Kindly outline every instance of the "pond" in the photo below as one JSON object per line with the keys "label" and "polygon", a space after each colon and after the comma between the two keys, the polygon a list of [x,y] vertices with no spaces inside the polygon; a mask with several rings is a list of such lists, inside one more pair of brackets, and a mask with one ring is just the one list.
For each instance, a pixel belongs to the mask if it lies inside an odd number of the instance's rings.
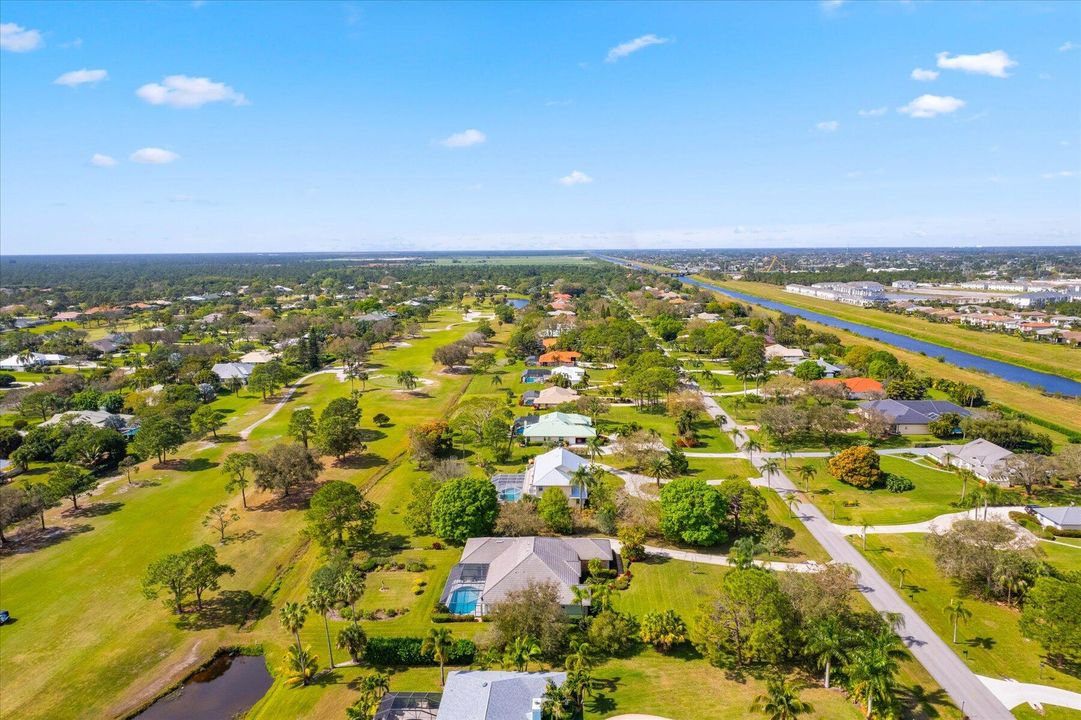
{"label": "pond", "polygon": [[959,367],[983,371],[1009,381],[1031,385],[1047,392],[1076,397],[1081,395],[1081,383],[1062,377],[991,359],[857,323],[838,319],[831,316],[760,298],[687,277],[679,277],[682,282],[711,290],[743,301],[804,318],[817,323],[847,330],[859,335],[884,342],[908,350],[923,353],[931,357],[940,357]]}
{"label": "pond", "polygon": [[529,299],[521,299],[511,298],[506,300],[506,304],[516,309],[522,309],[529,305]]}
{"label": "pond", "polygon": [[270,689],[273,681],[262,656],[242,656],[220,655],[205,668],[188,678],[182,686],[156,701],[144,711],[136,716],[137,720],[189,720],[196,717],[202,720],[230,720],[240,713],[247,711]]}

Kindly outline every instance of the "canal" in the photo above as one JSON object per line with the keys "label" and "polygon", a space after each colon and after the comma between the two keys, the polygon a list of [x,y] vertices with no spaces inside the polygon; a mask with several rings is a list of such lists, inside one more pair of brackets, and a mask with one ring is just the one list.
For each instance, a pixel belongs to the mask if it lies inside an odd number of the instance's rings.
{"label": "canal", "polygon": [[730,297],[777,311],[799,316],[807,320],[848,331],[870,339],[875,339],[906,350],[922,353],[931,357],[940,357],[950,363],[963,368],[982,371],[1009,381],[1038,387],[1046,392],[1075,397],[1081,396],[1081,383],[1070,379],[987,358],[858,323],[843,320],[824,314],[757,297],[684,276],[679,278],[682,282],[720,293]]}

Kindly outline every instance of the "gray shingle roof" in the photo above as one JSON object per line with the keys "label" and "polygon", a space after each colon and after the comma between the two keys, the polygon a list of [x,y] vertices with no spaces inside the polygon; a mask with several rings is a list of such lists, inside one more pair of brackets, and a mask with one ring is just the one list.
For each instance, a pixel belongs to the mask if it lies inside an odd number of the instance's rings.
{"label": "gray shingle roof", "polygon": [[534,700],[542,697],[548,680],[560,686],[566,679],[566,672],[554,672],[522,673],[506,671],[453,671],[448,674],[436,720],[526,720]]}
{"label": "gray shingle roof", "polygon": [[895,424],[926,424],[948,413],[955,413],[963,417],[971,416],[970,411],[951,402],[935,400],[905,401],[888,399],[867,401],[860,404],[860,408],[877,410],[890,417]]}

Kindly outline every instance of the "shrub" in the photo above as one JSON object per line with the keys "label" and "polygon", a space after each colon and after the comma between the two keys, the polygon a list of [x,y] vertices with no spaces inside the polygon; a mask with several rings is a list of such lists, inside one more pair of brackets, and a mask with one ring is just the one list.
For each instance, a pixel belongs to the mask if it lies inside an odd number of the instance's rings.
{"label": "shrub", "polygon": [[431,619],[433,623],[464,622],[470,622],[476,620],[475,615],[456,614],[445,612],[438,612],[432,614]]}
{"label": "shrub", "polygon": [[610,610],[605,610],[591,620],[588,632],[588,639],[590,644],[601,652],[608,655],[619,655],[630,649],[637,640],[639,630],[637,622],[633,617]]}
{"label": "shrub", "polygon": [[[430,651],[426,653],[422,651],[423,638],[415,637],[370,637],[364,655],[364,660],[369,664],[376,667],[401,666],[428,666],[438,664]],[[469,665],[473,662],[476,652],[476,647],[472,640],[464,639],[456,639],[449,649],[447,661],[447,665]],[[387,610],[388,615],[397,611]]]}
{"label": "shrub", "polygon": [[909,479],[905,477],[891,474],[887,477],[885,485],[886,489],[892,493],[902,493],[915,489],[915,484]]}
{"label": "shrub", "polygon": [[880,467],[880,459],[877,453],[867,445],[846,448],[828,461],[828,467],[831,474],[840,481],[861,488],[871,488],[880,482],[882,475]]}
{"label": "shrub", "polygon": [[410,560],[405,565],[405,570],[409,572],[422,572],[428,569],[427,564],[422,561],[416,560]]}

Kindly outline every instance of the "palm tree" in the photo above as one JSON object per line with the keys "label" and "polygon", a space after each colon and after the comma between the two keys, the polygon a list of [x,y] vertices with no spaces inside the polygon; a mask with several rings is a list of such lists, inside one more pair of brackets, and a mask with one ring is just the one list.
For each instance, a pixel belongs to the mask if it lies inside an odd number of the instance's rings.
{"label": "palm tree", "polygon": [[396,379],[397,383],[409,391],[414,390],[418,384],[418,378],[411,370],[403,370],[398,373]]}
{"label": "palm tree", "polygon": [[744,443],[741,449],[745,452],[752,458],[755,452],[760,452],[762,449],[762,445],[758,441],[751,438]]}
{"label": "palm tree", "polygon": [[390,677],[382,673],[374,672],[363,677],[359,683],[361,694],[360,698],[346,711],[346,720],[370,720],[378,710],[378,706],[383,697],[389,690]]}
{"label": "palm tree", "polygon": [[444,666],[449,654],[453,639],[450,629],[444,628],[431,628],[422,645],[422,652],[425,653],[431,652],[440,666],[441,686],[443,686],[445,679]]}
{"label": "palm tree", "polygon": [[490,374],[490,381],[492,386],[502,386],[503,384],[502,374],[496,373]]}
{"label": "palm tree", "polygon": [[846,635],[842,624],[836,616],[828,616],[811,626],[806,641],[805,651],[814,656],[817,666],[824,669],[824,687],[828,689],[830,685],[831,666],[834,661],[843,662],[846,658]]}
{"label": "palm tree", "polygon": [[899,577],[898,588],[903,590],[905,577],[909,571],[906,567],[897,567],[895,570]]}
{"label": "palm tree", "polygon": [[943,610],[948,616],[952,625],[952,640],[953,644],[957,644],[958,625],[966,621],[972,617],[972,613],[963,603],[961,599],[957,598],[953,598],[948,605]]}
{"label": "palm tree", "polygon": [[591,589],[591,607],[595,608],[599,612],[612,608],[613,598],[613,590],[611,584],[594,584]]}
{"label": "palm tree", "polygon": [[574,603],[583,609],[583,615],[586,614],[585,608],[586,604],[590,603],[592,598],[592,591],[595,586],[588,584],[573,586],[571,589]]}
{"label": "palm tree", "polygon": [[813,712],[813,707],[799,698],[800,686],[786,678],[772,678],[767,681],[767,689],[765,693],[757,696],[750,707],[751,711],[764,714],[769,720],[794,720],[801,715]]}
{"label": "palm tree", "polygon": [[507,646],[504,656],[504,663],[508,665],[513,665],[518,672],[525,672],[530,662],[540,656],[540,648],[532,638],[526,637],[517,637],[512,644]]}
{"label": "palm tree", "polygon": [[745,536],[736,541],[733,545],[729,557],[729,562],[738,569],[746,569],[754,566],[754,558],[759,548],[751,537]]}
{"label": "palm tree", "polygon": [[331,669],[335,668],[335,663],[332,650],[332,646],[327,615],[334,605],[335,599],[331,592],[323,588],[315,588],[310,591],[306,603],[311,609],[321,615],[324,621],[324,626],[330,664]]}
{"label": "palm tree", "polygon": [[779,450],[783,460],[784,470],[788,469],[787,463],[789,458],[793,453],[792,447],[790,443],[784,442],[779,445]]}
{"label": "palm tree", "polygon": [[[773,476],[780,473],[781,468],[775,459],[770,459],[763,463],[762,468],[763,475],[766,477],[768,487],[772,489],[771,481]],[[754,441],[749,441],[748,444],[749,444]]]}
{"label": "palm tree", "polygon": [[795,519],[798,516],[797,511],[800,502],[794,493],[786,496],[786,504],[790,512],[791,519]]}
{"label": "palm tree", "polygon": [[660,487],[662,478],[667,478],[671,477],[671,466],[666,456],[662,455],[654,455],[647,460],[646,470],[648,475],[654,478],[658,487]]}
{"label": "palm tree", "polygon": [[600,453],[604,440],[599,436],[593,436],[595,437],[588,438],[586,443],[590,456],[591,462],[595,462],[597,457]]}
{"label": "palm tree", "polygon": [[951,451],[947,451],[943,456],[943,460],[944,460],[947,467],[952,467],[952,461],[956,459],[957,456]]}
{"label": "palm tree", "polygon": [[357,618],[355,605],[364,592],[364,587],[363,576],[351,567],[348,567],[339,577],[335,586],[338,601],[349,605],[351,610],[351,618],[354,625],[357,624]]}
{"label": "palm tree", "polygon": [[565,670],[570,671],[589,670],[594,666],[595,662],[593,655],[593,647],[586,642],[580,642],[572,641],[570,646],[572,651],[567,657],[564,664]]}
{"label": "palm tree", "polygon": [[308,610],[306,606],[296,602],[288,602],[280,609],[279,618],[282,626],[289,632],[293,634],[296,642],[296,647],[298,651],[302,649],[299,632],[305,623]]}
{"label": "palm tree", "polygon": [[571,476],[570,482],[573,498],[575,494],[577,490],[577,497],[582,505],[584,505],[587,490],[593,478],[592,469],[588,466],[583,465],[576,469]]}
{"label": "palm tree", "polygon": [[845,667],[845,673],[853,685],[854,690],[867,701],[867,718],[872,717],[875,699],[887,702],[893,693],[896,676],[900,669],[899,661],[907,655],[897,635],[889,627],[884,627],[876,633],[864,635],[862,646],[851,654],[849,661]]}
{"label": "palm tree", "polygon": [[810,484],[817,475],[817,471],[816,467],[810,464],[803,464],[797,468],[796,472],[804,485],[805,492],[810,492]]}
{"label": "palm tree", "polygon": [[287,650],[282,669],[286,685],[291,687],[298,685],[307,686],[316,673],[318,668],[316,659],[310,648],[298,646],[290,646]]}

